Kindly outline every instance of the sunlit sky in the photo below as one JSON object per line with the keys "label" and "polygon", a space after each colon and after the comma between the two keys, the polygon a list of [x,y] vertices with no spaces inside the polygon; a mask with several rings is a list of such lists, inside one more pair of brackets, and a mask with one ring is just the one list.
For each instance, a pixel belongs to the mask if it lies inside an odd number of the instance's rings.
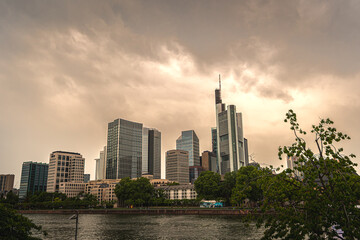
{"label": "sunlit sky", "polygon": [[[200,151],[211,150],[211,127],[215,126],[214,90],[218,87],[218,74],[222,76],[222,96],[225,103],[234,104],[243,115],[244,135],[249,141],[249,152],[258,163],[279,166],[286,163],[277,159],[278,146],[291,144],[294,138],[287,125],[283,120],[288,109],[292,109],[297,113],[300,124],[306,131],[321,118],[328,117],[335,121],[335,127],[353,138],[342,145],[347,153],[359,154],[360,132],[360,1],[319,1],[265,1],[261,0],[247,1],[146,1],[15,1],[0,1],[0,174],[15,173],[15,186],[19,188],[22,161],[48,162],[50,152],[58,150],[79,152],[86,158],[85,171],[94,179],[95,161],[106,142],[107,123],[120,118],[143,123],[145,127],[158,128],[162,133],[162,153],[163,167],[165,151],[175,148],[176,139],[183,130],[194,129],[200,140]],[[307,140],[312,143],[313,137],[308,135]]]}

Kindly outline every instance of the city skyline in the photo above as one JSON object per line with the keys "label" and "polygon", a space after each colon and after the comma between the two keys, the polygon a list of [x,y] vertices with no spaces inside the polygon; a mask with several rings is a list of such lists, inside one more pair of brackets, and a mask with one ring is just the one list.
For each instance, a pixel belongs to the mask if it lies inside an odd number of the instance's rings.
{"label": "city skyline", "polygon": [[222,75],[222,98],[224,102],[234,104],[238,112],[242,112],[244,133],[249,142],[249,153],[261,164],[286,165],[286,161],[277,160],[278,146],[291,144],[294,138],[288,126],[283,120],[288,109],[294,109],[303,128],[309,132],[311,125],[317,123],[320,117],[333,119],[337,129],[350,135],[353,139],[343,144],[346,153],[353,153],[359,156],[360,132],[360,107],[359,82],[360,69],[358,40],[360,36],[359,3],[351,1],[313,1],[309,2],[299,1],[225,1],[174,2],[164,1],[103,1],[53,2],[1,1],[0,6],[0,102],[0,174],[15,174],[14,186],[19,188],[22,163],[29,161],[49,163],[49,153],[56,151],[80,152],[85,159],[85,173],[95,174],[95,159],[106,144],[107,123],[119,118],[142,123],[157,129],[162,133],[161,157],[164,170],[165,152],[175,148],[179,132],[193,128],[200,140],[200,154],[206,150],[211,151],[211,127],[215,127],[214,91],[218,84],[218,74]]}

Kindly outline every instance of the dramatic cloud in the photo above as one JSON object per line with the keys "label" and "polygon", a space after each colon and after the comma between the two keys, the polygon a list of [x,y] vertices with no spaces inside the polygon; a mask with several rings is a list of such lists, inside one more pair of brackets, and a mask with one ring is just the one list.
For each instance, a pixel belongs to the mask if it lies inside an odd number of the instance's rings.
{"label": "dramatic cloud", "polygon": [[345,150],[359,155],[360,81],[360,29],[360,4],[356,1],[195,1],[1,1],[0,9],[0,173],[16,173],[16,185],[19,186],[21,163],[28,160],[47,162],[50,152],[57,150],[78,151],[86,157],[86,172],[94,173],[94,159],[105,144],[107,123],[119,117],[133,121],[142,122],[145,126],[159,128],[163,137],[162,152],[175,148],[175,141],[182,130],[194,129],[200,138],[201,150],[211,150],[210,128],[215,125],[213,92],[217,85],[217,75],[222,74],[223,100],[228,104],[235,104],[243,114],[245,133],[256,161],[266,164],[280,165],[276,152],[279,145],[289,144],[293,138],[282,120],[286,111],[291,108],[298,112],[300,121],[306,128],[317,122],[320,117],[331,117],[338,128],[354,138],[345,145]]}

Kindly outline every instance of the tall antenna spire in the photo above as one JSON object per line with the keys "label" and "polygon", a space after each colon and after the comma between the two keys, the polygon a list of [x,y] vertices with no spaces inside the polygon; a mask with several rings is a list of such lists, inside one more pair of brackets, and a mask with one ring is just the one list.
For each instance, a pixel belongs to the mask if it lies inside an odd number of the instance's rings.
{"label": "tall antenna spire", "polygon": [[221,75],[219,73],[219,90],[221,90]]}

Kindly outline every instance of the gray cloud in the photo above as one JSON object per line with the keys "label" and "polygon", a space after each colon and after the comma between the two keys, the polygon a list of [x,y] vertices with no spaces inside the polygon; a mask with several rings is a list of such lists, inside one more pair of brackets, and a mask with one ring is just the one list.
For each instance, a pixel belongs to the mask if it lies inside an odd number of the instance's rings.
{"label": "gray cloud", "polygon": [[[257,153],[260,163],[275,158],[274,153],[281,141],[275,143],[269,139],[273,130],[279,140],[285,133],[284,125],[276,125],[275,129],[269,130],[274,124],[263,120],[279,121],[287,108],[296,108],[312,123],[318,119],[309,117],[319,112],[339,120],[339,125],[354,133],[354,142],[358,143],[359,127],[355,124],[344,124],[351,118],[358,122],[359,98],[357,90],[360,65],[359,59],[360,7],[356,1],[210,1],[1,1],[0,6],[0,159],[1,171],[19,173],[21,161],[32,160],[46,162],[50,151],[61,149],[82,152],[88,160],[87,171],[92,171],[91,159],[95,158],[105,142],[107,123],[118,117],[141,122],[147,126],[159,128],[163,133],[163,151],[173,148],[181,130],[194,129],[200,137],[202,151],[210,149],[210,127],[215,125],[213,91],[216,86],[217,73],[222,73],[224,80],[224,101],[238,105],[244,116],[254,116],[245,123],[245,133],[249,139],[251,151]],[[262,125],[262,132],[253,131]],[[264,111],[266,117],[254,111]],[[18,151],[20,144],[24,149]],[[350,150],[356,148],[350,144]]]}

